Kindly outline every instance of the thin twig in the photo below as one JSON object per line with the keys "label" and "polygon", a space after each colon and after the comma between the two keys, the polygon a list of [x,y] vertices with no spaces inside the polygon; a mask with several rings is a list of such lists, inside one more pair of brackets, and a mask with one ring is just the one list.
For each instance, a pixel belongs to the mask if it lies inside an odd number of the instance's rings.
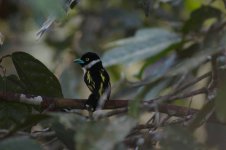
{"label": "thin twig", "polygon": [[197,90],[192,91],[188,93],[184,93],[177,95],[170,94],[162,96],[149,100],[147,103],[153,103],[153,101],[158,101],[158,103],[161,102],[168,102],[173,100],[186,98],[201,94],[207,94],[208,90],[208,89],[204,87],[202,88],[201,88]]}
{"label": "thin twig", "polygon": [[208,72],[204,74],[197,78],[196,78],[188,83],[181,87],[177,90],[176,90],[171,94],[175,94],[179,93],[184,90],[191,86],[192,86],[202,80],[212,75],[212,74],[211,70],[210,72]]}

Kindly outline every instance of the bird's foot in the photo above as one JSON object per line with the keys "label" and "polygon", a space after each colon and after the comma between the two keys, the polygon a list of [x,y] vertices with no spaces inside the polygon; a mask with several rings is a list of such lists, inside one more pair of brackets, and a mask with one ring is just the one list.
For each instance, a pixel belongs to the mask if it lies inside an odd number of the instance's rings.
{"label": "bird's foot", "polygon": [[95,110],[93,106],[86,103],[85,105],[85,109],[89,111],[90,112],[94,112]]}

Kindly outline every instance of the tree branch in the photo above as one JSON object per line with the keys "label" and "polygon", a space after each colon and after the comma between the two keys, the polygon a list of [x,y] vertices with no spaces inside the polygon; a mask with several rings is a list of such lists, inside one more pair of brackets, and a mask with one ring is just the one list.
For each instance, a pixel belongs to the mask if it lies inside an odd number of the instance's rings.
{"label": "tree branch", "polygon": [[[34,105],[39,106],[40,106],[44,109],[48,109],[51,105],[51,110],[53,110],[63,108],[65,108],[84,109],[85,99],[76,99],[58,98],[41,96],[28,94],[24,94],[5,92],[0,92],[0,101],[17,102]],[[143,103],[150,104],[154,102],[152,101],[172,101],[172,100],[185,98],[193,96],[200,94],[205,94],[206,92],[206,88],[201,88],[201,89],[193,91],[192,92],[178,95],[168,95],[162,96],[149,100],[151,101],[146,101]],[[106,101],[106,102],[103,109],[113,109],[127,107],[130,100],[108,100],[110,101]]]}
{"label": "tree branch", "polygon": [[[51,105],[52,111],[57,109],[68,108],[80,109],[84,109],[84,107],[85,99],[75,99],[57,98],[53,98],[41,96],[26,94],[10,93],[0,92],[0,101],[13,102],[17,102],[34,105],[39,106],[40,106],[44,109],[48,109]],[[177,96],[166,95],[161,97],[155,98],[149,101],[145,101],[141,107],[149,111],[155,111],[156,106],[158,107],[158,111],[161,113],[165,113],[171,115],[179,117],[187,116],[188,115],[192,115],[198,112],[200,110],[185,107],[168,104],[158,102],[162,100],[171,101],[173,101],[172,100],[185,98],[197,95],[206,93],[206,88],[201,88],[201,89],[184,94],[176,95]],[[130,100],[108,100],[103,108],[104,109],[117,109],[112,111],[111,111],[104,115],[104,116],[109,117],[114,115],[121,114],[127,112],[128,108],[128,104]],[[210,120],[214,122],[220,122],[214,117],[210,118]],[[158,103],[155,102],[157,101]],[[119,109],[116,108],[121,108]]]}

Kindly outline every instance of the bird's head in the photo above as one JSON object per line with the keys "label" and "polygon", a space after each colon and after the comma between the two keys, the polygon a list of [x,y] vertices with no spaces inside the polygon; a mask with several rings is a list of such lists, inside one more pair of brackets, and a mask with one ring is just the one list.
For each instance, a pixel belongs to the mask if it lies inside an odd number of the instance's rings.
{"label": "bird's head", "polygon": [[87,69],[91,68],[92,66],[99,62],[101,62],[100,58],[96,53],[90,52],[86,52],[88,53],[83,54],[81,58],[80,59],[76,59],[75,58],[74,63],[80,64],[82,68]]}

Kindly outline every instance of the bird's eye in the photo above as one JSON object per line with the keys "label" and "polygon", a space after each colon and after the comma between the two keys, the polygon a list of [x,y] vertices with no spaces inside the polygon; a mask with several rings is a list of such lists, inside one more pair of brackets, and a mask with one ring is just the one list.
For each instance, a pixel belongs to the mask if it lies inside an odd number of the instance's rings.
{"label": "bird's eye", "polygon": [[89,61],[89,58],[86,58],[86,61]]}

